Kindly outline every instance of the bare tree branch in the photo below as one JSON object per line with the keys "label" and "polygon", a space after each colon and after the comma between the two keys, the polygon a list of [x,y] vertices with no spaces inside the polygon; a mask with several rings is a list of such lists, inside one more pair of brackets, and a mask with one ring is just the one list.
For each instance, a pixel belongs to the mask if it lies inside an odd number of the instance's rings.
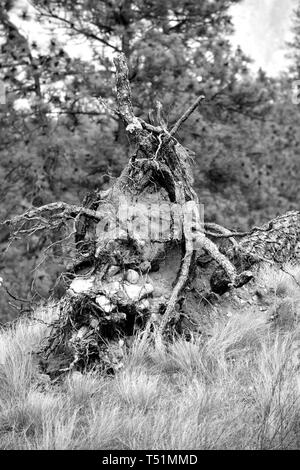
{"label": "bare tree branch", "polygon": [[175,124],[171,130],[170,132],[170,136],[172,136],[177,132],[180,127],[188,118],[194,111],[200,103],[202,101],[206,98],[205,97],[204,95],[200,95],[195,101],[186,111]]}

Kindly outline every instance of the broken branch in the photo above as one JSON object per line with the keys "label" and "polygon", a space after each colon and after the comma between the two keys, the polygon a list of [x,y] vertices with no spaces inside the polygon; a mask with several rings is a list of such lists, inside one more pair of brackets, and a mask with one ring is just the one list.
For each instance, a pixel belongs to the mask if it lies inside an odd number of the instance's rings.
{"label": "broken branch", "polygon": [[200,95],[195,101],[186,111],[178,120],[175,124],[171,130],[169,134],[169,137],[171,137],[177,132],[180,127],[188,118],[194,111],[200,103],[202,101],[206,98],[205,97],[204,95]]}

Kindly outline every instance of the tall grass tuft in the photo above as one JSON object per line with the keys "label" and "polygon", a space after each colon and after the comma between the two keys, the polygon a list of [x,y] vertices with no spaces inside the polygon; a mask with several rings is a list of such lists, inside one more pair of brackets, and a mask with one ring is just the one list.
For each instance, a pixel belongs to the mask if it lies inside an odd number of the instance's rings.
{"label": "tall grass tuft", "polygon": [[[157,334],[136,336],[125,358],[124,367],[114,376],[101,376],[98,372],[70,373],[58,384],[45,383],[45,378],[39,372],[35,358],[35,352],[48,331],[47,324],[52,312],[40,311],[42,322],[23,320],[0,332],[0,449],[207,449],[298,449],[300,444],[300,418],[299,414],[300,382],[300,322],[289,323],[289,328],[283,329],[268,321],[266,315],[250,306],[248,311],[215,321],[205,337],[194,335],[190,341],[174,337],[173,341],[166,343]],[[290,279],[282,278],[275,271],[260,273],[259,282],[272,287],[269,298],[276,303],[278,295],[296,299],[299,293],[297,283],[290,289]],[[295,277],[300,274],[293,268]]]}

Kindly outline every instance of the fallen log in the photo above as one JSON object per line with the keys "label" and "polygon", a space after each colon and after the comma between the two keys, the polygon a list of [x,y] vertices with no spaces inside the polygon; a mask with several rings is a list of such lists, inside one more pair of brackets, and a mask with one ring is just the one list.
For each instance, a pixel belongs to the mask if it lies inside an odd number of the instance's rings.
{"label": "fallen log", "polygon": [[[233,235],[233,238],[238,236],[238,243],[232,244],[223,249],[224,252],[236,268],[237,272],[241,274],[241,281],[243,284],[243,277],[247,275],[247,271],[251,269],[262,262],[276,264],[281,267],[288,262],[296,263],[300,262],[300,211],[291,211],[268,222],[261,227],[255,227],[248,233]],[[211,278],[211,287],[215,292],[224,293],[227,289],[226,277],[218,267]],[[220,235],[223,240],[225,235]]]}

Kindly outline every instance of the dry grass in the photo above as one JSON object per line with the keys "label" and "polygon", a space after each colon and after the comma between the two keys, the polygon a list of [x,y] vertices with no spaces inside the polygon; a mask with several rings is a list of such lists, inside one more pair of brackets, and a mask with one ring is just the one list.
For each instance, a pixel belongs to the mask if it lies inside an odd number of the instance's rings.
{"label": "dry grass", "polygon": [[[0,449],[296,449],[300,447],[300,418],[299,414],[300,382],[299,356],[300,352],[300,322],[291,323],[289,329],[278,328],[268,321],[265,312],[253,313],[249,306],[249,312],[216,322],[212,328],[208,338],[195,337],[189,342],[179,338],[167,346],[157,337],[151,343],[141,336],[136,338],[126,358],[124,369],[114,377],[101,377],[94,372],[69,374],[60,385],[49,383],[46,377],[38,373],[32,353],[46,334],[47,328],[44,324],[21,320],[10,329],[0,332]],[[259,282],[265,284],[276,301],[279,288],[281,301],[287,298],[298,299],[300,288],[294,280],[269,267],[259,274]],[[45,320],[49,312],[42,311],[38,314]],[[300,278],[300,269],[293,274]]]}
{"label": "dry grass", "polygon": [[271,292],[272,292],[278,297],[284,297],[291,296],[299,299],[300,293],[300,266],[289,263],[287,263],[282,270],[278,267],[267,264],[261,267],[256,282],[261,285],[267,288]]}

